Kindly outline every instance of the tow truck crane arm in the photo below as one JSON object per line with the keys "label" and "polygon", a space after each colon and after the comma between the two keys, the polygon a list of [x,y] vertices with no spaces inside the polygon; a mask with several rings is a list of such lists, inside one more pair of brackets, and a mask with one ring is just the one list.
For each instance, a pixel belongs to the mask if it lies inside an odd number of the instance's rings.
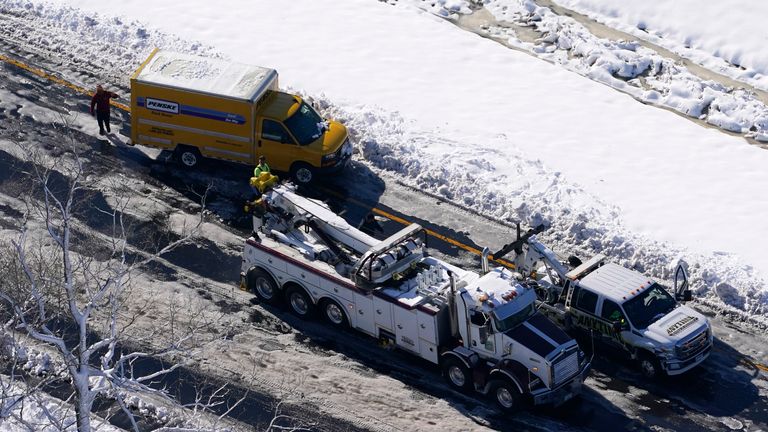
{"label": "tow truck crane arm", "polygon": [[493,254],[494,260],[502,257],[513,251],[515,252],[515,264],[519,271],[527,273],[534,272],[536,263],[542,261],[550,268],[564,281],[568,270],[558,259],[553,251],[537,240],[536,235],[544,231],[547,228],[542,224],[530,229],[522,235],[519,222],[517,225],[517,237],[515,241],[505,245],[499,250]]}

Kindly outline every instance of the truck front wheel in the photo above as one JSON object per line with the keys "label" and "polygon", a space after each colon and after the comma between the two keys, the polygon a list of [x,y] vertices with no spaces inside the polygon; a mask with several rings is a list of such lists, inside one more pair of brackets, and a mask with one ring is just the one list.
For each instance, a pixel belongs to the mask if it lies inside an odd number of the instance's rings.
{"label": "truck front wheel", "polygon": [[305,163],[297,162],[291,166],[290,174],[293,180],[300,185],[306,185],[310,183],[314,180],[315,175],[314,168],[310,165]]}
{"label": "truck front wheel", "polygon": [[522,395],[515,384],[507,380],[495,380],[490,383],[490,394],[494,399],[497,405],[505,412],[513,412],[519,410],[522,404]]}
{"label": "truck front wheel", "polygon": [[638,360],[638,365],[641,372],[645,378],[651,379],[656,378],[660,376],[662,372],[659,361],[656,357],[649,353],[640,353]]}
{"label": "truck front wheel", "polygon": [[443,374],[446,378],[449,384],[454,388],[461,391],[464,391],[470,388],[471,382],[471,377],[470,370],[461,361],[454,357],[448,357],[443,363],[442,370],[443,368]]}

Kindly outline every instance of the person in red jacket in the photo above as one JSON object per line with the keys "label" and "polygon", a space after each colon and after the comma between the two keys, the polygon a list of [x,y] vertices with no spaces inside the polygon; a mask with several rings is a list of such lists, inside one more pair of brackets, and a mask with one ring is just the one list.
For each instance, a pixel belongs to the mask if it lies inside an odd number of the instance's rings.
{"label": "person in red jacket", "polygon": [[100,135],[105,135],[105,128],[107,133],[111,133],[110,126],[110,98],[118,98],[117,94],[107,91],[105,91],[101,85],[97,85],[97,89],[91,100],[90,111],[91,115],[96,115],[97,120],[100,130]]}

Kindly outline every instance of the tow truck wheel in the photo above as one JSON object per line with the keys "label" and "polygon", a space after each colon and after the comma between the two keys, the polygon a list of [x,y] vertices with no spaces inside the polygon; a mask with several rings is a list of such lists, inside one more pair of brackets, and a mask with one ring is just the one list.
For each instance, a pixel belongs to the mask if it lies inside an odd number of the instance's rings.
{"label": "tow truck wheel", "polygon": [[291,286],[286,291],[286,297],[292,313],[303,319],[309,318],[312,314],[314,305],[309,297],[303,289],[295,286]]}
{"label": "tow truck wheel", "polygon": [[457,390],[464,391],[470,388],[471,381],[471,375],[469,369],[459,360],[453,357],[448,357],[443,363],[443,373],[450,385]]}
{"label": "tow truck wheel", "polygon": [[521,408],[522,400],[522,396],[516,385],[509,381],[505,380],[493,380],[490,385],[490,394],[494,399],[497,405],[506,412],[514,412]]}
{"label": "tow truck wheel", "polygon": [[324,319],[334,326],[344,328],[348,327],[348,321],[343,309],[335,300],[326,299],[321,302],[322,315]]}
{"label": "tow truck wheel", "polygon": [[649,379],[656,378],[660,375],[661,371],[660,366],[658,360],[654,356],[649,353],[641,353],[638,359],[638,363],[640,370],[644,377]]}
{"label": "tow truck wheel", "polygon": [[248,289],[258,297],[261,302],[274,305],[278,303],[280,299],[279,292],[277,285],[271,276],[265,271],[261,269],[253,269],[248,274]]}
{"label": "tow truck wheel", "polygon": [[305,163],[297,162],[291,166],[290,174],[292,179],[296,182],[301,185],[306,185],[312,182],[314,178],[314,171],[313,167]]}

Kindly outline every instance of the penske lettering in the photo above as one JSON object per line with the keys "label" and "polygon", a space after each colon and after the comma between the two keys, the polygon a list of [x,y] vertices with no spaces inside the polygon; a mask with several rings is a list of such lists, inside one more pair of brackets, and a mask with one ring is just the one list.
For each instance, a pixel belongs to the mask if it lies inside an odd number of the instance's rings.
{"label": "penske lettering", "polygon": [[158,111],[175,114],[179,114],[179,104],[177,103],[163,100],[150,98],[146,98],[146,108],[152,110]]}

